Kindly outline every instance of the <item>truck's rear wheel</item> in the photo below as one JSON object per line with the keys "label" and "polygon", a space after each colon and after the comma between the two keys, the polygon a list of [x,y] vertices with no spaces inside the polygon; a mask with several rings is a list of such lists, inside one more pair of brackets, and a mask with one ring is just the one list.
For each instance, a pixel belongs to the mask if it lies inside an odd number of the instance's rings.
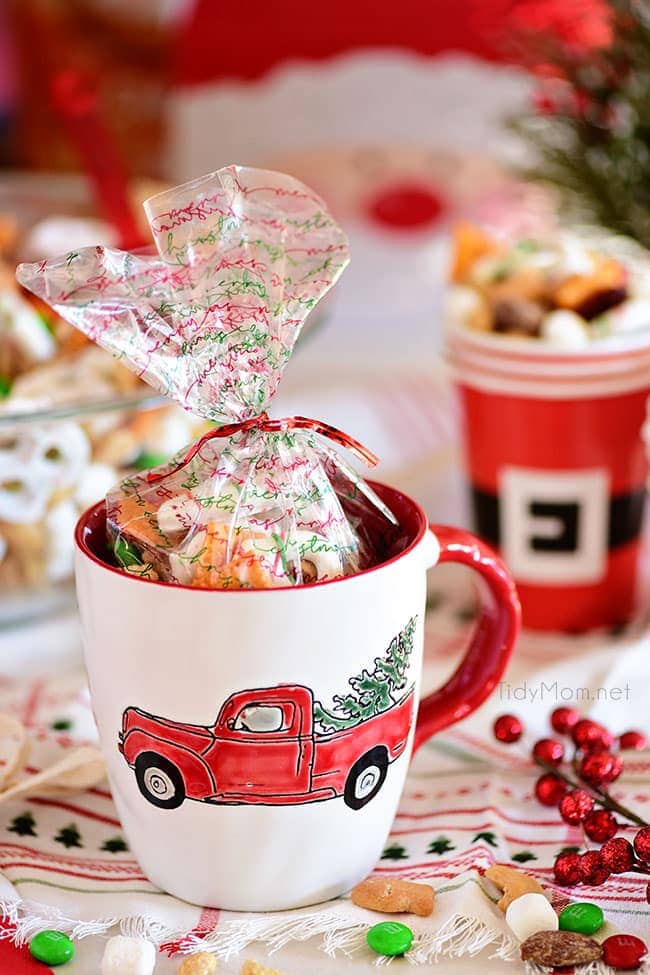
{"label": "truck's rear wheel", "polygon": [[172,762],[162,756],[152,752],[145,752],[138,756],[135,763],[135,770],[136,780],[141,793],[151,804],[164,809],[173,809],[179,807],[186,797],[184,781],[180,772]]}
{"label": "truck's rear wheel", "polygon": [[348,775],[344,790],[344,802],[351,808],[355,810],[360,809],[373,799],[380,789],[386,777],[388,765],[388,755],[385,746],[376,746],[360,758],[352,767]]}

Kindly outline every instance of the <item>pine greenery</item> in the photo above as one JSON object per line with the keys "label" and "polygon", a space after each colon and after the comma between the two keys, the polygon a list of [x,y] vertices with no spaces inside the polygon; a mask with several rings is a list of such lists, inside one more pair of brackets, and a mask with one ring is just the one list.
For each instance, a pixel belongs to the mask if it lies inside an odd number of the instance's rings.
{"label": "pine greenery", "polygon": [[319,702],[314,703],[314,719],[320,730],[327,733],[352,727],[387,710],[399,701],[400,693],[406,687],[410,658],[413,648],[416,620],[414,616],[402,631],[391,642],[384,656],[375,658],[373,671],[365,670],[349,680],[351,690],[344,694],[334,696],[332,709],[328,710]]}
{"label": "pine greenery", "polygon": [[611,43],[606,47],[580,52],[555,38],[523,38],[524,59],[541,75],[535,113],[512,121],[511,126],[534,150],[535,164],[524,172],[527,177],[552,184],[559,192],[564,207],[569,216],[630,236],[650,248],[650,0],[609,0]]}

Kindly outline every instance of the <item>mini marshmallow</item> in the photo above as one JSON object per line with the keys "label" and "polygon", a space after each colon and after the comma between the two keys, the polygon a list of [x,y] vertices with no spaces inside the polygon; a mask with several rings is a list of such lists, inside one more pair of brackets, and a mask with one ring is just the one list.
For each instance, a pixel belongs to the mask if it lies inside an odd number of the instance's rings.
{"label": "mini marshmallow", "polygon": [[637,298],[628,300],[593,320],[592,325],[593,329],[602,329],[605,334],[612,334],[627,333],[650,328],[650,298]]}
{"label": "mini marshmallow", "polygon": [[559,922],[557,914],[545,896],[539,893],[525,893],[513,900],[507,908],[505,916],[506,922],[517,938],[523,942],[531,935],[541,931],[554,931],[559,929]]}
{"label": "mini marshmallow", "polygon": [[544,340],[553,346],[568,349],[578,349],[586,347],[590,341],[588,327],[583,319],[574,312],[567,310],[556,310],[547,314],[542,322],[541,333]]}
{"label": "mini marshmallow", "polygon": [[101,975],[152,975],[156,961],[156,949],[152,943],[143,939],[120,936],[114,936],[107,942],[102,959]]}
{"label": "mini marshmallow", "polygon": [[561,240],[559,258],[554,268],[554,279],[560,280],[577,275],[591,275],[594,271],[594,259],[582,242],[571,236],[566,236]]}

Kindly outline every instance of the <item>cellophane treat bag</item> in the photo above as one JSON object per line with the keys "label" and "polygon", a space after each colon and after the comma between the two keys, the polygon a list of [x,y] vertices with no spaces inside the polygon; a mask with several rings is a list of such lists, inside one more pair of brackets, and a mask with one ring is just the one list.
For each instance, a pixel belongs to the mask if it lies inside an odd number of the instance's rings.
{"label": "cellophane treat bag", "polygon": [[266,414],[306,317],[341,274],[349,260],[347,238],[316,194],[293,178],[275,172],[232,166],[153,197],[144,204],[155,246],[150,253],[129,253],[101,246],[84,248],[52,261],[19,266],[17,279],[93,340],[116,356],[157,390],[215,425],[213,430],[161,468],[127,477],[107,495],[107,540],[119,565],[131,574],[199,588],[271,588],[318,582],[356,573],[379,561],[378,540],[390,538],[396,527],[393,515],[330,442],[335,441],[368,459],[372,457],[357,442],[324,424],[298,417],[272,421]]}

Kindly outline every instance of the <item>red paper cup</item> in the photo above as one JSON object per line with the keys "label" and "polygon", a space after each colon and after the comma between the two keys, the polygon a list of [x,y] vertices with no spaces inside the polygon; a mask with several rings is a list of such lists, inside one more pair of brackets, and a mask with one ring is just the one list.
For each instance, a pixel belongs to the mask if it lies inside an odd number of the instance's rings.
{"label": "red paper cup", "polygon": [[650,384],[650,345],[647,338],[603,343],[587,351],[555,350],[529,340],[511,340],[455,329],[448,335],[448,355],[459,391],[465,426],[465,452],[477,532],[500,550],[517,583],[522,605],[524,625],[531,629],[575,632],[628,622],[637,612],[642,579],[643,527],[648,466],[642,435]]}

